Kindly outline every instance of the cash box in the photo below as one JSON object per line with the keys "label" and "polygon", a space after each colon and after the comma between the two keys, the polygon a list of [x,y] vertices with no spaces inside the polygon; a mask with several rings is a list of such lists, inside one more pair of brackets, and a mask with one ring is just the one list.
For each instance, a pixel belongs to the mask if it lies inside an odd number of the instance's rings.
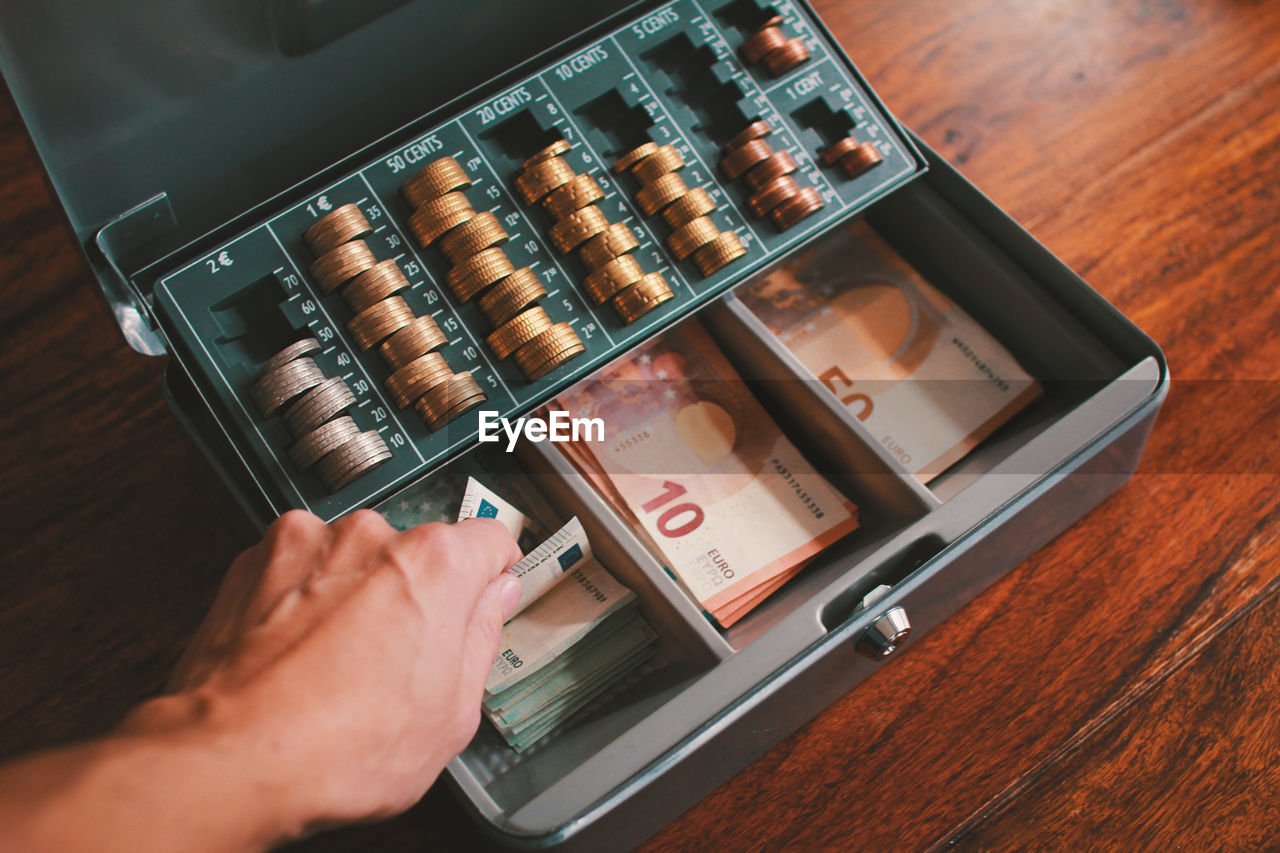
{"label": "cash box", "polygon": [[[271,0],[241,4],[143,1],[0,6],[0,64],[60,203],[131,347],[168,360],[164,390],[173,409],[259,527],[293,506],[330,518],[384,501],[471,452],[531,481],[557,516],[579,516],[601,561],[636,597],[660,640],[652,664],[545,741],[519,755],[486,728],[447,769],[463,804],[491,837],[511,847],[585,849],[640,841],[855,685],[1120,486],[1134,470],[1170,378],[1153,342],[892,118],[807,4],[793,0],[679,0],[631,5],[570,0],[452,5],[415,0]],[[476,444],[479,409],[515,416],[537,409],[578,379],[695,312],[788,438],[859,507],[861,529],[823,551],[800,575],[727,630],[699,612],[634,532],[553,447],[525,443],[513,456]],[[908,473],[738,299],[733,288],[805,251],[859,217],[1006,347],[1041,384],[1040,398],[927,485]],[[358,450],[319,467],[290,448],[341,409],[359,434]],[[268,383],[272,355],[306,335],[317,344]],[[279,418],[280,403],[305,384],[315,403]]]}

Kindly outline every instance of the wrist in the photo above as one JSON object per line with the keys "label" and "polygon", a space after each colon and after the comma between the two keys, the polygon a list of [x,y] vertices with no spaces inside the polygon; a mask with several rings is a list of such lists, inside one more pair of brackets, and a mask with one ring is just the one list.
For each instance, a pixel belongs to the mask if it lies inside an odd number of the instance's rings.
{"label": "wrist", "polygon": [[199,690],[149,699],[129,714],[116,734],[118,750],[137,766],[134,771],[165,781],[166,808],[172,809],[175,794],[183,797],[183,806],[203,811],[213,833],[226,839],[233,847],[264,848],[299,837],[312,818],[298,800],[299,791],[277,746],[259,732],[250,715],[226,698]]}

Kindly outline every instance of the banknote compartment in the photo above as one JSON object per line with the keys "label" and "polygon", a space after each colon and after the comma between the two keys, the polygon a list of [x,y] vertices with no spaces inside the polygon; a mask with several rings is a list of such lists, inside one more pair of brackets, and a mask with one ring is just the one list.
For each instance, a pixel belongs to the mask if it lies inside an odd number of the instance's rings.
{"label": "banknote compartment", "polygon": [[[586,483],[574,483],[575,473],[525,445],[514,454],[483,446],[402,491],[406,495],[468,461],[481,461],[499,482],[487,483],[548,529],[556,529],[574,515],[582,521],[596,558],[618,581],[636,593],[641,614],[659,636],[655,656],[531,750],[519,755],[512,750],[489,724],[483,722],[475,739],[451,765],[456,780],[474,789],[476,798],[491,806],[495,815],[513,812],[575,768],[586,757],[603,750],[654,709],[676,697],[686,685],[733,652],[726,642],[703,618],[625,526],[619,524]],[[530,494],[542,499],[541,505],[528,506]],[[402,497],[395,494],[384,503],[391,504]]]}

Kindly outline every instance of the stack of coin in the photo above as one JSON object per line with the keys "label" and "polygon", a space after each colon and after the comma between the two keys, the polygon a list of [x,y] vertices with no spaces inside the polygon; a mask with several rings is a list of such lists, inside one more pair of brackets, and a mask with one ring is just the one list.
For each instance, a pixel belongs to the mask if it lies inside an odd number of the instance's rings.
{"label": "stack of coin", "polygon": [[417,399],[414,405],[425,422],[434,430],[439,429],[461,413],[483,402],[486,398],[483,392],[469,372],[451,375]]}
{"label": "stack of coin", "polygon": [[824,206],[821,196],[813,186],[800,186],[793,176],[797,169],[797,164],[787,150],[775,151],[767,139],[773,130],[767,122],[757,119],[731,139],[720,160],[720,169],[730,180],[741,180],[751,193],[747,200],[747,207],[756,218],[769,217],[779,231],[785,231]]}
{"label": "stack of coin", "polygon": [[839,165],[848,178],[852,179],[878,165],[884,160],[883,155],[870,140],[859,142],[853,135],[845,137],[823,150],[820,155],[821,162],[827,166]]}
{"label": "stack of coin", "polygon": [[[319,256],[311,270],[326,293],[338,289],[354,315],[346,325],[360,349],[367,351],[377,346],[392,372],[386,384],[393,400],[403,409],[454,373],[438,352],[449,341],[431,316],[417,315],[402,295],[411,288],[408,278],[395,260],[378,261],[360,236],[369,231],[368,222],[355,204],[337,208],[312,226],[303,238]],[[405,198],[422,209],[444,211],[445,220],[427,222],[432,231],[443,233],[451,228],[441,222],[477,220],[476,226],[449,234],[451,251],[461,253],[488,247],[506,238],[505,232],[495,239],[491,229],[498,224],[489,213],[477,218],[462,191],[472,182],[453,158],[442,158],[425,167],[403,187]],[[355,401],[347,386],[330,387],[331,379],[305,394],[284,416],[297,438],[309,437]],[[367,438],[360,454],[342,456],[343,462],[328,463],[320,472],[327,483],[348,482],[349,471],[363,471],[381,462],[383,457]],[[322,458],[309,449],[299,457],[316,463]],[[337,442],[336,436],[325,432],[326,441]],[[465,218],[456,217],[459,209],[468,212]],[[360,432],[353,427],[346,439]],[[320,439],[312,438],[308,448]]]}
{"label": "stack of coin", "polygon": [[[404,186],[402,193],[417,208],[409,224],[422,247],[436,243],[451,266],[445,281],[460,303],[474,300],[488,321],[498,330],[511,326],[517,316],[530,311],[548,292],[530,267],[515,268],[503,247],[510,238],[500,221],[490,212],[475,212],[463,192],[471,183],[464,169],[453,158],[443,157],[427,165]],[[526,169],[541,162],[532,177],[523,174],[516,187],[523,196],[536,191],[539,198],[552,192],[565,211],[577,210],[574,192],[587,199],[592,188],[581,184],[564,186],[574,174],[559,156],[571,149],[568,143],[560,139],[528,159]],[[416,407],[433,429],[475,403],[462,406],[437,404]],[[463,374],[435,370],[425,373],[431,391],[441,388]],[[506,358],[529,339],[522,339],[518,345],[495,349],[500,358]],[[392,389],[402,407],[415,401]],[[395,354],[398,371],[406,371],[412,366]],[[468,374],[466,380],[483,401],[484,395]],[[408,385],[413,393],[419,392],[419,384]],[[505,334],[495,339],[506,342]],[[547,187],[536,184],[541,179]]]}
{"label": "stack of coin", "polygon": [[[597,305],[610,301],[617,293],[638,283],[646,274],[631,253],[640,244],[626,223],[611,223],[598,204],[606,197],[604,191],[593,175],[576,173],[562,156],[571,150],[571,145],[562,140],[525,160],[515,182],[517,191],[528,205],[540,204],[554,222],[547,235],[557,251],[566,255],[576,250],[589,272],[582,286],[589,298]],[[549,321],[540,327],[538,339],[511,351],[525,375],[534,379],[586,350],[567,324],[552,325]]]}
{"label": "stack of coin", "polygon": [[798,37],[788,38],[781,29],[784,19],[779,15],[772,15],[751,34],[740,47],[739,52],[743,60],[749,64],[761,64],[771,76],[778,77],[810,59],[810,52],[802,39]]}
{"label": "stack of coin", "polygon": [[691,257],[705,278],[743,255],[748,251],[734,232],[720,230],[708,216],[716,209],[716,203],[702,187],[688,188],[677,171],[686,165],[679,152],[671,145],[659,146],[651,142],[627,152],[613,165],[617,173],[629,173],[640,186],[635,198],[642,211],[649,217],[661,212],[666,224],[673,230],[667,238],[668,246],[677,259],[684,260]]}
{"label": "stack of coin", "polygon": [[264,415],[270,417],[278,411],[296,441],[289,451],[290,457],[300,471],[317,466],[323,481],[330,491],[336,491],[391,457],[392,453],[377,431],[362,432],[352,418],[344,413],[356,403],[356,397],[343,379],[326,377],[310,355],[321,348],[315,338],[306,338],[289,345],[267,360],[252,393]]}

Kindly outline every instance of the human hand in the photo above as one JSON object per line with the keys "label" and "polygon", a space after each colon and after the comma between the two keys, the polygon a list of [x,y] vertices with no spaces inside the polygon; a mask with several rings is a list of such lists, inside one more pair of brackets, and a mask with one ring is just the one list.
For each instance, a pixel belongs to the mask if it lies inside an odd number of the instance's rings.
{"label": "human hand", "polygon": [[373,511],[360,511],[329,525],[300,510],[278,518],[262,542],[235,559],[211,610],[173,676],[170,695],[142,705],[125,721],[123,732],[184,730],[195,724],[238,762],[250,784],[273,801],[269,810],[280,818],[275,841],[332,823],[384,817],[406,809],[421,797],[447,762],[467,744],[478,727],[484,680],[499,650],[502,624],[519,599],[519,581],[503,572],[520,558],[519,548],[499,522],[477,518],[454,525],[428,524],[400,534]]}

